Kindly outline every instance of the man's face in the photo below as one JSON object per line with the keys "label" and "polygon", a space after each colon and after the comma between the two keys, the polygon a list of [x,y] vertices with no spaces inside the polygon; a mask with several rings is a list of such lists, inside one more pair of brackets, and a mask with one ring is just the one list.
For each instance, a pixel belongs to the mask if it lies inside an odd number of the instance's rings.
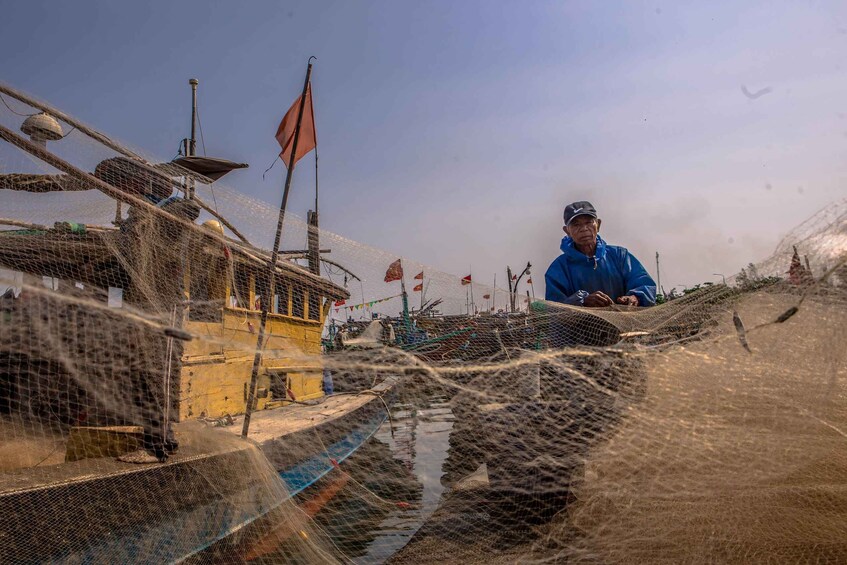
{"label": "man's face", "polygon": [[596,240],[599,230],[600,220],[587,215],[581,215],[574,218],[568,226],[564,227],[564,231],[572,238],[577,245],[584,246],[592,245]]}

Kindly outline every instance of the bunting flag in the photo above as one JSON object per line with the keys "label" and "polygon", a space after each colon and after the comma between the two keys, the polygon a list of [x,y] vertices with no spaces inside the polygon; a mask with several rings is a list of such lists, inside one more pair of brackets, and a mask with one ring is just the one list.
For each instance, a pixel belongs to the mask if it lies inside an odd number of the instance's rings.
{"label": "bunting flag", "polygon": [[483,299],[487,299],[486,300],[491,298],[491,295],[489,294],[485,294],[484,296],[483,294]]}
{"label": "bunting flag", "polygon": [[530,285],[532,284],[532,279],[530,278],[527,279],[527,284],[531,284]]}
{"label": "bunting flag", "polygon": [[337,300],[334,304],[334,306],[338,307],[346,304],[346,300],[344,299],[339,299],[341,300]]}
{"label": "bunting flag", "polygon": [[511,280],[515,281],[516,279],[517,281],[517,275],[512,275]]}
{"label": "bunting flag", "polygon": [[297,98],[286,113],[279,125],[275,136],[282,150],[279,156],[289,168],[301,158],[316,147],[316,134],[312,101],[311,88],[309,83],[306,93],[306,97],[297,149],[293,163],[288,162],[291,152],[302,95]]}
{"label": "bunting flag", "polygon": [[472,280],[471,275],[467,275],[469,276],[464,277],[461,279],[461,283],[462,285],[466,285],[471,284]]}
{"label": "bunting flag", "polygon": [[387,270],[383,281],[387,283],[403,279],[403,271],[401,263],[401,259],[398,259],[389,266]]}
{"label": "bunting flag", "polygon": [[[351,305],[343,305],[344,310],[353,310],[362,309],[367,306],[372,309],[373,305],[388,301],[402,296],[402,294],[397,294],[399,295],[395,295],[381,299],[365,302],[359,304]],[[336,308],[337,313],[340,308]],[[338,302],[344,303],[344,300]]]}
{"label": "bunting flag", "polygon": [[421,284],[416,285],[413,289],[414,292],[422,292],[423,290],[423,283],[419,283]]}
{"label": "bunting flag", "polygon": [[417,280],[423,280],[424,276],[424,272],[422,270],[421,272],[416,275],[415,275],[414,279]]}

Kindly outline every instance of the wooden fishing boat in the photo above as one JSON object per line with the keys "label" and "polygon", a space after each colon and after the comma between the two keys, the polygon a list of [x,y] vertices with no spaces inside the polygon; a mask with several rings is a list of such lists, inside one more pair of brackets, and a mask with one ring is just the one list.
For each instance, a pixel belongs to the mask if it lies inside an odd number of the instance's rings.
{"label": "wooden fishing boat", "polygon": [[[151,163],[67,115],[2,84],[0,93],[39,113],[27,116],[21,128],[29,140],[0,123],[0,137],[7,147],[34,159],[45,171],[0,174],[0,194],[98,191],[118,205],[113,225],[84,225],[57,217],[51,227],[27,218],[0,218],[0,289],[7,286],[0,308],[0,435],[6,444],[30,447],[33,455],[0,464],[0,562],[167,562],[196,553],[280,506],[333,470],[375,432],[386,417],[395,381],[389,377],[361,394],[326,396],[320,337],[331,302],[349,297],[347,290],[319,276],[316,230],[309,230],[309,268],[251,245],[235,226],[201,199],[201,189],[240,164],[193,156],[193,132],[184,157],[166,164]],[[47,143],[63,144],[62,123],[77,131],[106,154],[90,172],[47,148]],[[38,446],[52,446],[43,458]]]}

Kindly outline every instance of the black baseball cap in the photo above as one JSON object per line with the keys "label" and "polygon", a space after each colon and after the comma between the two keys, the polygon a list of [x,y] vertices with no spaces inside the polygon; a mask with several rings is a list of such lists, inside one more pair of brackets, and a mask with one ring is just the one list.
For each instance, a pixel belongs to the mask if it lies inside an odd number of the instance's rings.
{"label": "black baseball cap", "polygon": [[590,202],[586,201],[578,201],[566,206],[564,210],[564,222],[567,227],[575,217],[582,215],[588,215],[594,218],[598,218],[596,210]]}

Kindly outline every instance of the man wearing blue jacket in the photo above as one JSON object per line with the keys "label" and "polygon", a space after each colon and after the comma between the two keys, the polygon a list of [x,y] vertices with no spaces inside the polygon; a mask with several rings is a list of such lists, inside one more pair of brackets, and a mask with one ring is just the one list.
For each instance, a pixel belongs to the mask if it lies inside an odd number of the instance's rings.
{"label": "man wearing blue jacket", "polygon": [[580,305],[588,307],[603,307],[617,304],[635,306],[655,306],[656,294],[656,284],[640,262],[623,247],[609,245],[598,235],[601,222],[593,205],[585,200],[567,205],[564,211],[564,237],[560,246],[563,254],[556,258],[546,272],[546,300],[572,305]]}

